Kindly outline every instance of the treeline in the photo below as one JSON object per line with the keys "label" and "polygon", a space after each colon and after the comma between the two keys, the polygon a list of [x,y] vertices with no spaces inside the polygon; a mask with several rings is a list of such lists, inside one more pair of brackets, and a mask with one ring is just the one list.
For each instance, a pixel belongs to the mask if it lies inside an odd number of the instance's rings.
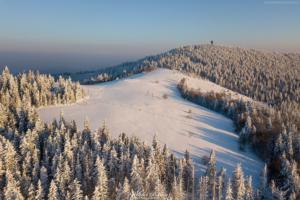
{"label": "treeline", "polygon": [[235,99],[231,97],[231,94],[213,92],[202,93],[200,89],[195,90],[187,86],[186,80],[184,77],[178,84],[177,86],[181,93],[182,97],[200,105],[220,113],[232,119],[237,131],[239,134],[239,141],[240,149],[244,152],[246,145],[250,146],[253,151],[268,164],[269,174],[268,172],[269,180],[275,179],[276,185],[289,194],[295,194],[299,199],[300,189],[299,169],[300,155],[300,139],[298,131],[300,127],[299,118],[290,119],[288,113],[283,112],[276,107],[275,108],[259,102],[251,101],[244,101],[241,99]]}
{"label": "treeline", "polygon": [[99,71],[85,72],[86,73],[79,72],[75,74],[55,74],[53,75],[57,81],[59,77],[73,77],[73,79],[80,81],[80,84],[85,85],[90,85],[116,80],[123,77],[127,77],[135,74],[142,73],[150,72],[156,69],[157,65],[156,64],[148,65],[148,62],[142,62],[145,64],[139,65],[139,64],[131,66],[132,63],[124,63],[125,67],[116,66],[114,67],[102,69],[98,70]]}
{"label": "treeline", "polygon": [[[109,77],[109,80],[114,80],[118,77],[145,69],[149,69],[159,67],[163,67],[178,70],[184,70],[197,76],[208,79],[217,84],[252,98],[259,101],[266,102],[273,105],[292,112],[299,117],[300,87],[300,54],[294,53],[281,53],[250,49],[239,47],[233,47],[227,46],[202,44],[204,45],[194,45],[177,48],[165,53],[154,56],[150,56],[139,60],[135,62],[126,62],[116,66],[89,72],[72,73],[67,75],[62,76],[66,78],[71,76],[73,80],[88,83],[91,79],[96,80],[99,75],[103,77],[105,76]],[[58,78],[59,74],[54,76]]]}

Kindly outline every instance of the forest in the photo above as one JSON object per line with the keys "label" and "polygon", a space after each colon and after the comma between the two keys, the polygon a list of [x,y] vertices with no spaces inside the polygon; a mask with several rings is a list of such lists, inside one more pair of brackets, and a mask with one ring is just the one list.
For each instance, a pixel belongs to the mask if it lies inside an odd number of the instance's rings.
{"label": "forest", "polygon": [[[164,194],[157,199],[239,199],[300,199],[299,163],[300,159],[300,140],[298,131],[300,127],[299,97],[300,87],[299,75],[300,54],[286,54],[217,45],[195,45],[175,49],[163,54],[147,57],[136,62],[124,63],[118,66],[89,72],[49,76],[31,72],[20,74],[14,77],[6,67],[0,78],[0,163],[0,198],[7,199],[138,199],[142,196],[149,199],[151,195]],[[63,110],[59,120],[54,119],[51,124],[43,123],[36,108],[52,105],[69,105],[86,97],[86,93],[79,84],[92,84],[110,81],[138,73],[144,73],[162,67],[183,71],[191,76],[207,79],[221,86],[253,98],[253,102],[237,100],[225,93],[208,92],[203,94],[199,89],[189,88],[183,78],[177,86],[183,97],[195,103],[221,113],[233,120],[239,139],[240,150],[245,151],[249,146],[266,164],[262,171],[258,188],[253,188],[251,177],[244,177],[241,166],[237,165],[231,178],[225,178],[226,169],[216,172],[214,151],[211,152],[205,175],[198,177],[194,177],[194,164],[188,150],[182,158],[176,158],[166,144],[161,150],[157,134],[149,146],[134,134],[130,139],[124,132],[118,139],[110,137],[108,123],[104,122],[103,128],[91,132],[89,125],[89,119],[85,119],[85,128],[81,131],[77,129],[75,121],[65,122]]]}

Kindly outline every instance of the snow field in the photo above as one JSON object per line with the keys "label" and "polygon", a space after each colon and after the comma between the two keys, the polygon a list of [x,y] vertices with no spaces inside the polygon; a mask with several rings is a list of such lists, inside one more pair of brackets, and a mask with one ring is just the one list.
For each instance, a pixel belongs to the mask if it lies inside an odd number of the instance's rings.
{"label": "snow field", "polygon": [[[203,155],[209,156],[211,149],[215,149],[217,172],[224,166],[227,170],[227,178],[231,175],[237,163],[241,163],[245,176],[252,175],[254,187],[258,182],[260,173],[264,165],[257,156],[249,151],[245,152],[239,151],[237,142],[238,136],[235,132],[231,120],[217,113],[183,99],[175,86],[181,78],[186,77],[188,85],[194,89],[201,88],[202,92],[213,90],[220,92],[228,90],[209,81],[190,77],[180,72],[160,68],[152,72],[145,74],[140,74],[114,81],[90,86],[82,86],[88,93],[88,98],[70,106],[50,106],[39,109],[40,115],[45,122],[52,122],[53,118],[59,119],[60,110],[64,110],[66,120],[70,122],[73,117],[81,131],[84,125],[85,117],[89,118],[90,126],[92,130],[102,127],[105,117],[108,121],[111,136],[117,139],[120,133],[124,132],[130,136],[134,133],[141,138],[142,141],[146,140],[148,144],[152,143],[153,136],[157,133],[162,147],[165,142],[177,157],[182,156],[187,148],[190,151],[196,167],[195,175],[203,175],[207,167],[201,163]],[[238,98],[250,101],[252,99],[238,94]],[[188,118],[188,110],[192,108],[192,113],[191,118]],[[161,96],[167,93],[168,99],[164,100]],[[236,92],[229,91],[234,99]]]}

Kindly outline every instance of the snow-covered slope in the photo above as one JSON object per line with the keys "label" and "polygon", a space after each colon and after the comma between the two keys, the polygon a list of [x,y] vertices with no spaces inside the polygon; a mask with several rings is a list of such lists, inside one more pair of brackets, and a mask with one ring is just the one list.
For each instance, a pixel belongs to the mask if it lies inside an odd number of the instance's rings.
{"label": "snow-covered slope", "polygon": [[[224,166],[227,170],[227,176],[231,176],[232,171],[237,163],[242,163],[242,167],[245,175],[252,175],[254,184],[258,181],[260,173],[263,167],[263,163],[252,153],[248,151],[244,152],[239,151],[237,141],[238,137],[234,132],[234,128],[231,120],[219,114],[190,102],[182,99],[176,85],[181,78],[186,77],[191,87],[199,88],[204,92],[212,89],[217,91],[228,90],[210,82],[189,77],[179,72],[166,69],[158,69],[150,73],[135,75],[128,78],[92,86],[83,86],[89,94],[89,99],[82,101],[70,106],[45,107],[40,109],[39,111],[43,120],[51,123],[54,117],[58,120],[60,111],[64,110],[66,120],[69,121],[74,117],[78,127],[82,131],[86,115],[89,118],[91,129],[102,127],[105,117],[108,121],[111,135],[116,139],[120,133],[124,132],[130,136],[134,133],[151,145],[154,134],[158,133],[161,144],[167,143],[172,151],[178,156],[182,156],[187,148],[192,155],[197,168],[196,174],[203,174],[207,166],[201,165],[201,159],[203,155],[209,155],[211,149],[215,149],[218,171]],[[192,109],[192,119],[187,118],[189,109]],[[162,94],[168,94],[168,99],[162,100]],[[244,96],[245,99],[251,100]]]}

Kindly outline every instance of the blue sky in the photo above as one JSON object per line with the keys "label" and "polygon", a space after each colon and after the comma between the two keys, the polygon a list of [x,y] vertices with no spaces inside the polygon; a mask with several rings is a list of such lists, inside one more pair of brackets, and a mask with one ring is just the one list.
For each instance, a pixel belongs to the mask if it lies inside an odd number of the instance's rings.
{"label": "blue sky", "polygon": [[[157,54],[181,46],[206,43],[213,39],[216,44],[245,47],[283,52],[300,52],[300,1],[296,2],[278,3],[280,1],[257,1],[253,0],[231,1],[174,1],[164,0],[156,1],[152,0],[126,1],[90,1],[76,0],[70,1],[66,0],[62,1],[7,0],[0,0],[0,69],[4,68],[3,64],[8,65],[10,69],[17,71],[21,69],[37,69],[44,70],[50,68],[49,60],[57,60],[53,67],[72,69],[73,64],[75,71],[82,68],[89,69],[110,66],[124,61],[137,59],[149,55]],[[76,66],[71,62],[72,56],[77,58]]]}

